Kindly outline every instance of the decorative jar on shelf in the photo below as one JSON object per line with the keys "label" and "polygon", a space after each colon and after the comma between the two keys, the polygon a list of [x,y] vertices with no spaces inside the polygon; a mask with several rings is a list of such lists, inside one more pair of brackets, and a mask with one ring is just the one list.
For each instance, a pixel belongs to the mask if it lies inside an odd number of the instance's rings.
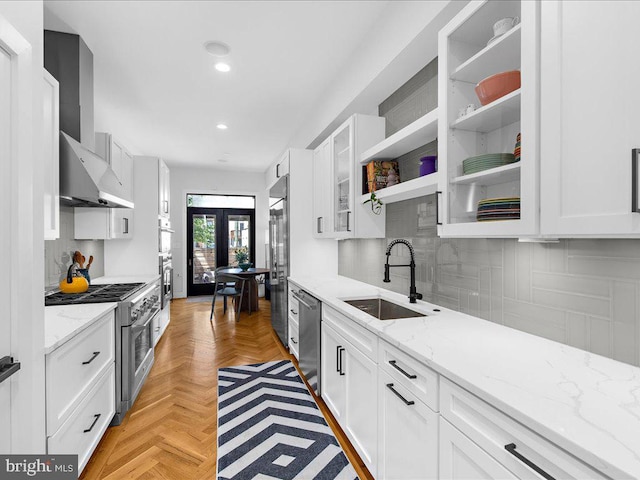
{"label": "decorative jar on shelf", "polygon": [[421,177],[433,173],[437,171],[437,156],[425,156],[420,158],[420,163],[421,161],[419,172]]}

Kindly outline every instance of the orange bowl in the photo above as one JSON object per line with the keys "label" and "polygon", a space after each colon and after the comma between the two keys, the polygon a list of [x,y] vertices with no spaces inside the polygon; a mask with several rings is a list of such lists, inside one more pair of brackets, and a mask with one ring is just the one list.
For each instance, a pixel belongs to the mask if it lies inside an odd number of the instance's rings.
{"label": "orange bowl", "polygon": [[511,71],[507,71],[495,74],[484,79],[477,84],[475,91],[479,99],[482,106],[486,105],[520,88],[521,86],[521,77],[519,69]]}

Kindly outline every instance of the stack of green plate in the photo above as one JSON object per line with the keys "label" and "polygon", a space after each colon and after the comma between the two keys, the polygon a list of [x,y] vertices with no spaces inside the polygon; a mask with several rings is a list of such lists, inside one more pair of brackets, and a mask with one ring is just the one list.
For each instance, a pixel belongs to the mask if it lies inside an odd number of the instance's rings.
{"label": "stack of green plate", "polygon": [[463,161],[463,174],[466,175],[509,164],[515,162],[515,158],[514,154],[508,153],[494,153],[492,154],[486,154],[468,158]]}

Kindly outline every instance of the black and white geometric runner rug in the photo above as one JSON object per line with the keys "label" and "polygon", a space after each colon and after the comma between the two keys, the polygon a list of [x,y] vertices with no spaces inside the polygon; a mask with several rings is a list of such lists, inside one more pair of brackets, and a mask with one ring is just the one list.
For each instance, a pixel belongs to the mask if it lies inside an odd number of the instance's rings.
{"label": "black and white geometric runner rug", "polygon": [[312,480],[347,479],[352,480],[358,478],[310,393],[290,361],[277,361],[265,363],[218,369],[218,429],[217,472],[218,480],[235,479],[297,479]]}

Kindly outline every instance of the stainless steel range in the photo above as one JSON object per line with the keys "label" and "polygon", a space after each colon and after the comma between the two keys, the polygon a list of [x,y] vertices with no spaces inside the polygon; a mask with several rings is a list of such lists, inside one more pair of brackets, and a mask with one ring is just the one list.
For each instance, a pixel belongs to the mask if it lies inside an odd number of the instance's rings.
{"label": "stainless steel range", "polygon": [[92,285],[87,292],[76,294],[53,293],[45,297],[45,306],[90,303],[119,302],[115,313],[116,325],[115,339],[116,347],[116,413],[110,425],[119,425],[127,412],[133,404],[154,362],[152,321],[160,312],[161,291],[160,280],[148,284],[138,283],[120,284]]}

